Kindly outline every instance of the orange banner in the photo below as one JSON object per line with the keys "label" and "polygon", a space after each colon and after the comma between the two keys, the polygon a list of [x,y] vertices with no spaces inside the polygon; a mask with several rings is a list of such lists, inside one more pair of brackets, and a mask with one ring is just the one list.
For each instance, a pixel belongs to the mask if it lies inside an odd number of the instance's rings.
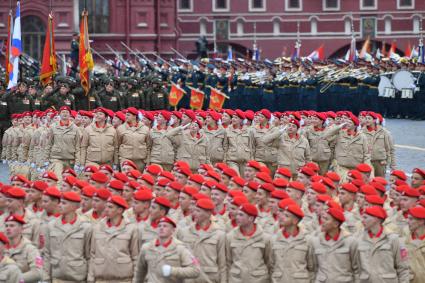
{"label": "orange banner", "polygon": [[216,89],[211,87],[210,101],[209,108],[217,111],[222,109],[224,103],[226,98],[228,98],[225,94]]}
{"label": "orange banner", "polygon": [[205,93],[199,90],[200,89],[189,88],[191,89],[190,108],[194,110],[201,109],[202,109],[204,101]]}
{"label": "orange banner", "polygon": [[177,85],[173,83],[170,90],[169,97],[169,102],[170,106],[176,107],[180,101],[183,97],[183,96],[186,92]]}
{"label": "orange banner", "polygon": [[42,63],[40,75],[40,80],[43,86],[48,85],[46,84],[52,83],[53,79],[53,75],[56,73],[57,69],[56,54],[55,50],[54,35],[54,29],[53,18],[52,14],[49,14],[47,31],[46,34]]}
{"label": "orange banner", "polygon": [[79,54],[80,75],[81,85],[84,90],[86,95],[87,95],[90,89],[90,71],[92,71],[94,66],[93,58],[91,52],[89,41],[88,26],[88,13],[85,9],[82,14],[82,17],[80,25]]}

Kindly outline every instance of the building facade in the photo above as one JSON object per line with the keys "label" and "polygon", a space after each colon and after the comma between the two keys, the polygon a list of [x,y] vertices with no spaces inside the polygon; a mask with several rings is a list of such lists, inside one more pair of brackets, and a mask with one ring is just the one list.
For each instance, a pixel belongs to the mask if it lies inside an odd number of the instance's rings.
{"label": "building facade", "polygon": [[[172,56],[171,47],[188,57],[196,57],[195,41],[202,35],[207,37],[209,50],[213,51],[215,46],[224,55],[230,45],[239,56],[245,56],[247,51],[252,52],[254,41],[259,46],[263,58],[274,58],[280,56],[290,56],[294,49],[295,41],[301,39],[301,55],[306,56],[323,43],[325,56],[342,56],[349,47],[353,29],[359,49],[366,38],[371,38],[374,48],[381,48],[382,44],[386,44],[388,50],[394,40],[401,55],[409,45],[417,45],[423,25],[422,20],[425,14],[425,1],[420,0],[237,0],[53,0],[52,7],[55,21],[56,47],[59,53],[68,53],[73,33],[79,31],[79,21],[82,9],[86,7],[90,13],[89,25],[92,47],[104,55],[112,56],[113,52],[106,47],[106,42],[115,50],[128,54],[121,44],[122,41],[132,48],[148,53],[156,51],[165,57]],[[24,51],[39,60],[43,48],[46,25],[50,9],[48,0],[21,0],[21,16]],[[6,38],[10,0],[0,0],[0,39]]]}

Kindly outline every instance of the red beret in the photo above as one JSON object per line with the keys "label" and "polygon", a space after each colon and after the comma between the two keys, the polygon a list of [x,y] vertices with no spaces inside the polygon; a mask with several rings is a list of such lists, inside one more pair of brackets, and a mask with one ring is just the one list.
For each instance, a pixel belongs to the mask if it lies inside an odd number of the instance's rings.
{"label": "red beret", "polygon": [[176,172],[184,175],[188,177],[192,174],[192,173],[189,167],[183,166],[181,166],[175,170]]}
{"label": "red beret", "polygon": [[26,196],[26,194],[24,190],[20,188],[16,187],[13,187],[7,190],[7,196],[11,198],[20,199],[24,199]]}
{"label": "red beret", "polygon": [[205,180],[204,181],[204,177],[200,174],[193,174],[187,179],[200,185],[202,185],[203,184]]}
{"label": "red beret", "polygon": [[205,199],[201,199],[196,202],[196,206],[197,206],[202,209],[208,210],[212,210],[216,207],[215,206],[211,199],[203,198]]}
{"label": "red beret", "polygon": [[4,233],[0,232],[0,243],[1,241],[4,245],[8,245],[9,243],[9,241],[7,237]]}
{"label": "red beret", "polygon": [[142,176],[142,173],[138,170],[134,169],[132,170],[131,170],[127,172],[127,176],[131,178],[137,179]]}
{"label": "red beret", "polygon": [[92,173],[91,180],[92,180],[98,183],[104,184],[108,182],[108,176],[105,174],[101,172],[97,172],[93,174]]}
{"label": "red beret", "polygon": [[251,110],[247,110],[243,113],[245,114],[245,119],[252,121],[254,119],[255,113]]}
{"label": "red beret", "polygon": [[176,224],[174,220],[166,216],[162,217],[159,221],[159,223],[167,223],[171,224],[174,228],[176,228]]}
{"label": "red beret", "polygon": [[215,189],[225,193],[228,193],[229,190],[226,185],[219,183],[217,183],[213,185],[212,189]]}
{"label": "red beret", "polygon": [[238,186],[242,187],[244,186],[246,182],[245,179],[241,178],[243,177],[237,176],[235,176],[231,178],[231,181],[238,185]]}
{"label": "red beret", "polygon": [[303,192],[305,192],[305,187],[303,183],[296,181],[291,181],[293,182],[289,182],[288,187]]}
{"label": "red beret", "polygon": [[342,189],[350,193],[356,193],[358,192],[358,188],[355,185],[351,183],[344,183],[341,185],[341,189]]}
{"label": "red beret", "polygon": [[386,179],[382,177],[381,177],[377,176],[379,177],[374,177],[372,180],[372,182],[379,183],[383,185],[384,186],[386,186],[388,183]]}
{"label": "red beret", "polygon": [[93,197],[97,197],[103,200],[107,200],[109,199],[111,195],[110,191],[104,188],[99,188],[101,189],[97,189]]}
{"label": "red beret", "polygon": [[279,168],[278,168],[276,172],[276,173],[287,177],[287,178],[291,178],[292,176],[292,174],[289,168],[283,167]]}
{"label": "red beret", "polygon": [[249,203],[248,199],[247,198],[245,195],[240,195],[233,197],[233,198],[231,202],[231,204],[236,206],[239,207],[243,204],[248,203]]}
{"label": "red beret", "polygon": [[275,187],[270,183],[264,183],[263,185],[262,183],[258,189],[261,189],[270,193],[272,193],[275,189]]}
{"label": "red beret", "polygon": [[67,191],[69,192],[65,192],[62,194],[62,198],[69,201],[74,202],[81,202],[81,198],[79,194],[75,192],[71,191]]}
{"label": "red beret", "polygon": [[261,167],[261,165],[258,161],[254,160],[249,160],[246,164],[247,167],[251,167],[259,171],[260,171]]}
{"label": "red beret", "polygon": [[263,109],[258,112],[266,118],[266,119],[270,119],[271,117],[271,113],[270,111],[266,109]]}
{"label": "red beret", "polygon": [[162,206],[169,208],[173,207],[172,206],[170,202],[167,198],[163,197],[156,197],[154,200],[154,202]]}
{"label": "red beret", "polygon": [[420,196],[420,192],[416,189],[412,188],[408,186],[407,185],[401,193],[404,197],[405,196],[417,198],[421,197]]}
{"label": "red beret", "polygon": [[124,198],[118,195],[112,195],[108,200],[108,202],[110,202],[121,207],[125,209],[128,209],[128,204]]}
{"label": "red beret", "polygon": [[48,187],[47,183],[43,181],[37,180],[38,181],[34,181],[31,185],[31,188],[33,188],[37,190],[42,192]]}
{"label": "red beret", "polygon": [[182,113],[178,111],[172,111],[172,115],[173,115],[180,120],[182,119]]}
{"label": "red beret", "polygon": [[174,190],[178,192],[180,192],[182,190],[183,186],[181,183],[177,182],[172,182],[167,185],[167,187],[169,187]]}
{"label": "red beret", "polygon": [[64,111],[66,111],[71,112],[71,108],[68,106],[62,106],[61,108],[60,106],[59,112]]}
{"label": "red beret", "polygon": [[171,112],[165,110],[159,111],[158,115],[159,114],[162,115],[165,120],[168,121],[171,119]]}
{"label": "red beret", "polygon": [[73,186],[75,186],[79,188],[80,190],[86,186],[90,184],[89,183],[83,180],[81,180],[77,179],[74,183]]}
{"label": "red beret", "polygon": [[404,181],[408,180],[407,179],[407,176],[404,171],[400,170],[394,170],[391,172],[391,176],[392,175]]}
{"label": "red beret", "polygon": [[92,165],[89,165],[85,167],[83,171],[84,172],[91,173],[89,172],[93,173],[98,172],[98,168],[96,166]]}
{"label": "red beret", "polygon": [[74,185],[77,180],[77,178],[72,175],[70,175],[66,176],[63,180],[63,181],[71,186],[71,187],[74,186]]}
{"label": "red beret", "polygon": [[323,203],[325,203],[325,204],[332,200],[332,197],[328,195],[324,194],[321,194],[316,196],[316,201]]}
{"label": "red beret", "polygon": [[382,192],[385,193],[386,191],[386,190],[385,186],[381,183],[372,181],[370,184],[371,185],[377,190]]}
{"label": "red beret", "polygon": [[412,173],[416,173],[420,175],[421,175],[421,177],[425,179],[425,169],[418,168],[414,168],[416,169],[413,169]]}
{"label": "red beret", "polygon": [[23,216],[16,214],[12,214],[14,215],[10,215],[3,221],[6,222],[11,222],[9,221],[17,222],[23,225],[27,223],[26,222],[23,217]]}
{"label": "red beret", "polygon": [[296,203],[293,199],[289,198],[285,198],[287,199],[284,199],[280,201],[279,201],[278,205],[280,209],[284,209],[284,210],[290,205],[296,205]]}
{"label": "red beret", "polygon": [[286,179],[281,178],[277,178],[273,180],[273,185],[277,188],[282,189],[286,189],[286,187],[287,187],[289,183]]}
{"label": "red beret", "polygon": [[414,207],[413,207],[408,210],[409,214],[416,218],[423,219],[425,219],[425,207],[421,206],[416,206]]}
{"label": "red beret", "polygon": [[121,165],[122,167],[125,166],[129,166],[136,170],[138,170],[138,169],[137,165],[132,161],[130,160],[127,160],[123,161]]}
{"label": "red beret", "polygon": [[370,206],[372,207],[368,207],[365,209],[365,213],[374,217],[376,217],[384,220],[387,218],[387,214],[384,208],[380,206]]}
{"label": "red beret", "polygon": [[161,178],[157,181],[156,185],[162,187],[164,187],[168,185],[171,181],[169,179],[165,178]]}
{"label": "red beret", "polygon": [[355,115],[350,112],[349,111],[348,115],[350,119],[354,124],[355,126],[359,126],[359,120]]}
{"label": "red beret", "polygon": [[366,195],[364,200],[370,204],[375,205],[384,205],[385,201],[386,200],[377,195]]}
{"label": "red beret", "polygon": [[252,204],[248,203],[245,203],[240,206],[240,210],[245,213],[251,216],[257,217],[258,215],[258,210],[256,206]]}
{"label": "red beret", "polygon": [[32,112],[30,111],[26,111],[21,114],[23,118],[24,117],[27,116],[32,116]]}
{"label": "red beret", "polygon": [[[318,163],[313,162],[309,162],[307,163],[303,166],[311,169],[316,173],[314,174],[312,175],[316,175],[319,172],[320,168],[317,164]],[[310,176],[312,176],[311,174]]]}
{"label": "red beret", "polygon": [[81,116],[85,116],[91,118],[93,118],[94,115],[93,114],[91,111],[79,110],[78,112]]}
{"label": "red beret", "polygon": [[362,178],[363,178],[361,173],[359,173],[361,172],[355,169],[352,170],[349,170],[347,174],[347,176],[352,178],[354,179],[358,179],[362,180]]}
{"label": "red beret", "polygon": [[188,186],[184,186],[183,190],[181,192],[186,194],[190,196],[191,198],[194,194],[198,193],[198,189],[194,187]]}
{"label": "red beret", "polygon": [[224,113],[228,114],[229,116],[233,116],[235,113],[235,111],[231,109],[224,109],[224,111],[223,109]]}
{"label": "red beret", "polygon": [[96,191],[96,188],[93,186],[90,185],[86,186],[82,189],[81,194],[84,196],[91,198],[93,197]]}
{"label": "red beret", "polygon": [[221,177],[219,173],[213,170],[209,170],[207,171],[205,176],[208,177],[212,178],[216,181],[219,182],[221,181]]}
{"label": "red beret", "polygon": [[216,112],[217,111],[210,110],[208,113],[208,114],[213,120],[217,122],[218,121],[221,119],[221,114]]}
{"label": "red beret", "polygon": [[129,113],[133,115],[136,115],[137,116],[139,112],[135,107],[130,107],[126,109],[127,113]]}
{"label": "red beret", "polygon": [[325,185],[319,182],[315,182],[311,183],[311,189],[313,189],[316,193],[321,194],[325,194],[327,190]]}
{"label": "red beret", "polygon": [[188,116],[191,120],[195,120],[196,119],[196,115],[194,111],[190,110],[184,110],[183,114]]}
{"label": "red beret", "polygon": [[124,183],[122,181],[118,180],[111,180],[108,185],[108,187],[109,187],[116,190],[123,190],[124,186]]}
{"label": "red beret", "polygon": [[58,178],[54,172],[50,171],[46,172],[42,175],[42,178],[50,179],[57,182],[58,180]]}
{"label": "red beret", "polygon": [[371,185],[366,184],[366,185],[361,186],[360,189],[360,193],[364,194],[365,195],[378,195],[378,193],[375,188]]}
{"label": "red beret", "polygon": [[333,218],[342,223],[343,222],[345,221],[345,218],[343,210],[336,208],[331,207],[333,208],[328,208],[328,210],[326,212],[333,217]]}
{"label": "red beret", "polygon": [[304,216],[304,214],[302,210],[299,206],[300,205],[293,204],[292,205],[288,205],[286,208],[287,212],[288,211],[299,218],[303,218]]}
{"label": "red beret", "polygon": [[60,199],[62,196],[61,192],[55,187],[49,187],[44,190],[43,194],[47,196]]}
{"label": "red beret", "polygon": [[110,116],[110,111],[107,109],[103,107],[99,107],[97,108],[92,112],[95,113],[101,112],[105,114],[105,116]]}
{"label": "red beret", "polygon": [[214,169],[211,165],[207,164],[201,164],[199,168],[205,170],[205,171],[214,170]]}
{"label": "red beret", "polygon": [[333,190],[335,190],[335,185],[333,181],[329,178],[327,177],[323,177],[320,182],[327,186],[329,188]]}
{"label": "red beret", "polygon": [[269,174],[268,174],[264,172],[257,172],[255,176],[257,178],[263,181],[264,182],[268,183],[272,183],[273,181]]}
{"label": "red beret", "polygon": [[289,198],[289,196],[285,191],[281,190],[275,190],[271,193],[270,197],[273,198],[281,200],[284,199]]}
{"label": "red beret", "polygon": [[110,165],[106,164],[104,164],[100,166],[99,169],[100,170],[102,170],[110,172],[111,174],[113,173],[113,169]]}
{"label": "red beret", "polygon": [[138,190],[140,186],[140,184],[138,182],[134,181],[130,180],[132,181],[130,181],[124,184],[128,187],[134,190]]}
{"label": "red beret", "polygon": [[123,183],[127,183],[129,180],[130,179],[126,176],[127,175],[121,172],[116,172],[113,174],[113,178],[114,178],[123,182]]}
{"label": "red beret", "polygon": [[230,178],[231,178],[238,175],[238,173],[232,168],[226,168],[223,170],[223,174],[229,177]]}
{"label": "red beret", "polygon": [[341,180],[339,175],[336,172],[330,171],[326,173],[325,176],[325,177],[329,177],[328,178],[335,182],[339,182]]}
{"label": "red beret", "polygon": [[167,179],[169,181],[174,181],[175,179],[174,175],[171,172],[167,171],[162,171],[160,174],[161,177],[166,177],[163,179]]}
{"label": "red beret", "polygon": [[260,185],[258,185],[260,184],[254,181],[248,181],[250,182],[246,182],[244,186],[245,186],[252,190],[257,191]]}
{"label": "red beret", "polygon": [[240,110],[241,109],[236,109],[233,115],[231,116],[237,116],[241,119],[243,120],[246,119],[246,115],[245,115],[244,111]]}
{"label": "red beret", "polygon": [[371,173],[372,171],[372,167],[370,165],[363,163],[356,165],[356,169],[360,172],[365,173]]}
{"label": "red beret", "polygon": [[155,184],[155,180],[153,176],[149,174],[142,174],[141,177],[138,178],[144,181],[153,186]]}
{"label": "red beret", "polygon": [[163,172],[162,168],[159,165],[153,164],[150,165],[145,168],[145,169],[147,173],[157,176],[161,174],[161,172]]}
{"label": "red beret", "polygon": [[136,192],[135,192],[133,196],[134,199],[140,201],[151,201],[154,197],[152,191],[148,190],[140,190]]}
{"label": "red beret", "polygon": [[296,126],[297,126],[298,129],[300,126],[300,124],[298,120],[296,119],[290,119],[288,123],[292,124]]}

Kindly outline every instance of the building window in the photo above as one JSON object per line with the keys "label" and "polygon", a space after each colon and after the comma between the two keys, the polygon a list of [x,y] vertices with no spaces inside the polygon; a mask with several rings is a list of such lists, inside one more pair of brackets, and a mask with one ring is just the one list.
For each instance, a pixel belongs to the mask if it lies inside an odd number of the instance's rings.
{"label": "building window", "polygon": [[302,0],[285,0],[285,9],[288,11],[302,11]]}
{"label": "building window", "polygon": [[207,33],[207,23],[205,19],[202,19],[200,22],[200,35],[206,35]]}
{"label": "building window", "polygon": [[397,8],[400,9],[414,9],[415,4],[414,1],[415,0],[397,0]]}
{"label": "building window", "polygon": [[350,18],[346,18],[344,21],[344,30],[346,35],[350,35],[352,33],[351,28],[351,20]]}
{"label": "building window", "polygon": [[391,34],[392,26],[392,22],[391,17],[386,17],[384,21],[385,25],[385,34],[387,35]]}
{"label": "building window", "polygon": [[109,19],[110,15],[109,6],[109,0],[95,0],[91,1],[79,0],[80,16],[84,8],[85,2],[87,3],[87,8],[89,16],[88,23],[89,33],[109,33]]}
{"label": "building window", "polygon": [[419,16],[415,16],[413,19],[413,33],[418,34],[419,34],[420,30],[420,18]]}
{"label": "building window", "polygon": [[316,18],[312,18],[311,21],[311,33],[312,35],[316,35],[317,33],[317,20]]}
{"label": "building window", "polygon": [[278,19],[274,19],[273,24],[273,34],[276,36],[280,34],[280,20]]}
{"label": "building window", "polygon": [[323,0],[323,10],[326,11],[339,11],[340,9],[340,0]]}
{"label": "building window", "polygon": [[189,12],[193,11],[193,0],[179,0],[179,5],[178,7],[179,11],[185,11]]}
{"label": "building window", "polygon": [[242,19],[238,19],[240,20],[237,20],[237,35],[239,36],[243,36],[244,32],[244,23]]}
{"label": "building window", "polygon": [[230,9],[229,0],[213,0],[213,12],[226,12],[230,11]]}
{"label": "building window", "polygon": [[267,0],[249,0],[249,11],[266,11],[266,5],[265,1]]}
{"label": "building window", "polygon": [[377,9],[377,0],[360,0],[360,9],[365,10],[373,10]]}

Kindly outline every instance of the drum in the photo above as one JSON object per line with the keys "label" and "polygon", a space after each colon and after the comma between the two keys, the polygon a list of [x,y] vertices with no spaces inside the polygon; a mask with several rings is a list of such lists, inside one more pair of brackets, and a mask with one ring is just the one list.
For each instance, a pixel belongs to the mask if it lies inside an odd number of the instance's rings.
{"label": "drum", "polygon": [[413,89],[402,89],[401,92],[401,98],[404,99],[413,99]]}
{"label": "drum", "polygon": [[396,89],[391,87],[386,87],[384,90],[384,96],[382,97],[391,98],[395,98]]}
{"label": "drum", "polygon": [[401,91],[404,89],[415,89],[415,82],[416,80],[414,76],[411,72],[404,70],[398,70],[392,77],[392,83],[397,90]]}
{"label": "drum", "polygon": [[386,76],[382,75],[381,77],[380,75],[380,81],[378,87],[379,94],[377,95],[380,97],[386,97],[385,94],[385,88],[392,88],[392,84],[390,79]]}

